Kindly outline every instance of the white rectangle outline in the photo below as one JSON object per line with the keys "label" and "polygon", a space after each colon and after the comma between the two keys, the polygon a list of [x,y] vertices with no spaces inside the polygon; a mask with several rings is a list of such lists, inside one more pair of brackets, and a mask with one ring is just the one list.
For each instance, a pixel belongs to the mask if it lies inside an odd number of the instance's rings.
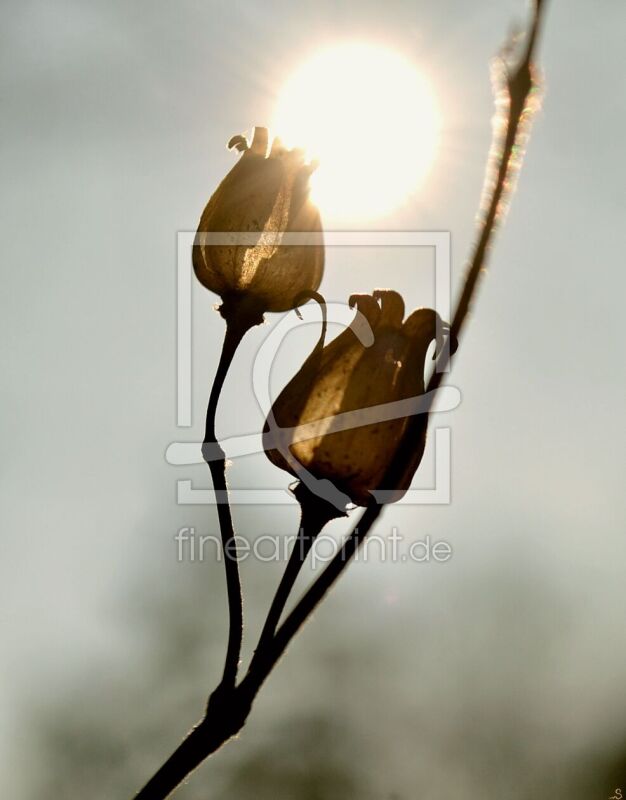
{"label": "white rectangle outline", "polygon": [[[443,320],[450,320],[451,298],[451,235],[449,231],[324,231],[324,247],[435,247],[435,309]],[[182,231],[177,233],[177,427],[192,427],[192,267],[191,254],[196,232]],[[449,504],[451,494],[451,431],[448,427],[435,428],[435,484],[434,488],[409,490],[398,504]],[[229,496],[233,505],[275,505],[292,504],[296,502],[288,489],[229,489]],[[216,505],[216,499],[212,490],[193,489],[191,479],[177,480],[177,503],[184,505],[191,504]],[[258,244],[258,234],[226,232],[203,234],[203,244]],[[319,241],[305,233],[291,233],[281,235],[281,244],[314,245]]]}

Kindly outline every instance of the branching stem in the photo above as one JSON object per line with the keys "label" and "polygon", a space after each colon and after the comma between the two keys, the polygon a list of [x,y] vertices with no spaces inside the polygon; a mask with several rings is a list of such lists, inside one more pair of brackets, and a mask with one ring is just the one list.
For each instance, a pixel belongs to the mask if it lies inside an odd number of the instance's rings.
{"label": "branching stem", "polygon": [[[218,501],[218,511],[224,548],[229,605],[230,631],[223,680],[210,697],[205,717],[189,734],[179,747],[138,794],[135,800],[163,800],[205,759],[242,728],[258,691],[294,637],[343,572],[381,513],[384,506],[372,503],[365,510],[340,550],[304,594],[280,626],[279,622],[307,551],[315,537],[332,516],[325,517],[321,498],[317,512],[303,508],[301,531],[269,612],[254,658],[244,679],[236,686],[238,664],[242,637],[242,610],[240,584],[236,557],[230,557],[234,532],[227,497],[224,454],[215,439],[215,414],[222,385],[235,351],[244,334],[256,322],[239,323],[221,310],[228,324],[222,353],[208,405],[203,454],[210,468]],[[505,193],[522,121],[529,95],[534,88],[532,71],[534,51],[546,0],[534,0],[534,12],[523,57],[507,79],[508,105],[505,132],[487,212],[481,223],[463,289],[453,317],[451,331],[458,338],[464,326],[476,289],[478,278],[485,264],[495,229],[501,201]],[[411,447],[414,418],[409,421],[408,431],[385,476],[383,486],[394,486],[406,462],[407,450]],[[441,385],[449,358],[449,348],[444,348],[428,386],[431,399]]]}

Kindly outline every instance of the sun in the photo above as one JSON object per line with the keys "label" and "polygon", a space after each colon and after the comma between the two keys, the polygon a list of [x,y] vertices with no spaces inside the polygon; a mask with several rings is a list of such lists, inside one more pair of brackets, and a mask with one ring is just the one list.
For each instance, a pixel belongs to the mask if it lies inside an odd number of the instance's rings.
{"label": "sun", "polygon": [[429,83],[412,63],[394,51],[370,43],[341,43],[316,54],[295,71],[279,94],[272,130],[289,146],[304,147],[308,157],[319,160],[319,166],[312,179],[312,193],[326,220],[370,219],[387,215],[404,202],[418,188],[434,159],[440,127],[438,110]]}

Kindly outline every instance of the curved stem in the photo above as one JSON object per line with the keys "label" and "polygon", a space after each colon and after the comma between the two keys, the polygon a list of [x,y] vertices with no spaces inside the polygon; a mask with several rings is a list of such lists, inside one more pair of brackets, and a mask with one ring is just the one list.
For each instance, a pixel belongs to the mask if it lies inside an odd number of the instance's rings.
{"label": "curved stem", "polygon": [[304,484],[300,482],[293,492],[300,503],[301,511],[300,527],[286,567],[273,599],[249,669],[254,670],[272,640],[290,594],[302,567],[316,538],[328,522],[346,514],[322,498],[312,494]]}
{"label": "curved stem", "polygon": [[243,608],[234,529],[228,497],[225,454],[217,440],[215,432],[215,422],[218,403],[224,382],[234,355],[244,335],[256,322],[251,321],[245,316],[241,317],[234,313],[226,316],[226,330],[221,355],[209,396],[202,452],[211,474],[216,500],[224,560],[228,601],[229,629],[227,649],[222,680],[223,686],[235,686],[243,637]]}

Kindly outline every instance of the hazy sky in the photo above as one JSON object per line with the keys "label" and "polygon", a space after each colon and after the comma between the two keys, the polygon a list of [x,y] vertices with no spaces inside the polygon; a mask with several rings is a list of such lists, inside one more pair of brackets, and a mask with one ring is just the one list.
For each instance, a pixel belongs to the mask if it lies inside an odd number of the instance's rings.
{"label": "hazy sky", "polygon": [[[136,640],[119,631],[124,597],[168,576],[185,587],[184,567],[170,572],[176,531],[205,512],[175,505],[176,478],[193,477],[196,485],[208,485],[200,466],[184,474],[163,460],[169,442],[199,436],[206,394],[222,335],[222,321],[211,309],[217,298],[194,286],[194,430],[176,430],[175,309],[176,232],[194,229],[207,198],[236,158],[223,146],[232,134],[271,122],[278,90],[306,55],[335,42],[365,38],[408,54],[431,82],[444,119],[441,143],[429,178],[395,214],[353,227],[452,231],[455,278],[459,278],[471,238],[490,133],[492,103],[488,63],[514,22],[524,18],[525,5],[517,0],[469,2],[196,2],[4,2],[0,30],[2,291],[3,462],[2,471],[2,740],[12,797],[21,790],[15,768],[26,751],[26,733],[13,734],[23,712],[80,672],[81,662],[125,651],[131,663]],[[540,50],[547,86],[519,184],[450,382],[462,390],[463,404],[445,419],[452,429],[453,501],[450,506],[388,509],[382,526],[450,540],[455,555],[431,590],[433,607],[444,597],[464,597],[450,614],[473,620],[472,593],[464,590],[492,568],[554,591],[576,622],[554,664],[554,675],[576,663],[562,707],[588,690],[584,708],[625,708],[619,676],[626,673],[624,626],[624,402],[622,308],[624,295],[626,102],[623,90],[626,9],[621,0],[550,2]],[[424,303],[406,255],[355,253],[353,258],[330,252],[322,290],[330,300],[391,284],[405,295],[409,308]],[[225,393],[218,426],[223,434],[254,430],[262,421],[249,389],[249,361],[277,318],[250,334]],[[259,480],[279,487],[290,482],[261,456],[233,465],[233,485]],[[275,510],[263,531],[294,528],[295,512]],[[238,510],[241,529],[257,525],[261,512]],[[367,578],[351,574],[355,603]],[[399,571],[399,584],[414,577]],[[624,715],[610,724],[626,727]]]}

